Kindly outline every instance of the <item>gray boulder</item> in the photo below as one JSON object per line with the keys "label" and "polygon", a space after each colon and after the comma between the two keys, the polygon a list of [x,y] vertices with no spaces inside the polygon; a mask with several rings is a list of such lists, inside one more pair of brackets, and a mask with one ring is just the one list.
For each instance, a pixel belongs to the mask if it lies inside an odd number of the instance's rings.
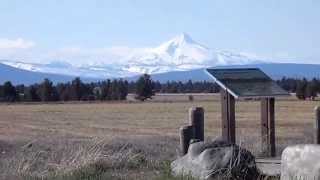
{"label": "gray boulder", "polygon": [[295,179],[312,180],[320,180],[320,145],[308,144],[310,145],[300,145],[290,146],[285,149],[282,154],[281,161],[281,180],[291,180]]}
{"label": "gray boulder", "polygon": [[249,180],[256,179],[258,175],[258,171],[256,167],[255,161],[255,157],[248,151],[236,145],[232,144],[222,141],[215,141],[211,142],[198,142],[190,144],[187,154],[179,158],[171,163],[171,168],[174,175],[189,175],[201,179],[215,179],[220,178],[232,179]]}

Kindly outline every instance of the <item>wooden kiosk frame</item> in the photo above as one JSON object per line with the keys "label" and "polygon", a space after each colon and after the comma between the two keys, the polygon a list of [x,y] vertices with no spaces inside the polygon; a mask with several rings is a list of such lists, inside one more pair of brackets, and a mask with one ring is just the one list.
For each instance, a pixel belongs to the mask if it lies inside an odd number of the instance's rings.
{"label": "wooden kiosk frame", "polygon": [[234,143],[236,142],[235,99],[260,99],[261,103],[261,138],[262,150],[267,154],[265,155],[273,157],[276,155],[275,138],[275,97],[282,96],[287,96],[290,94],[281,88],[269,77],[259,69],[255,68],[227,69],[222,69],[207,69],[206,71],[215,81],[220,86],[221,100],[222,134],[223,140]]}

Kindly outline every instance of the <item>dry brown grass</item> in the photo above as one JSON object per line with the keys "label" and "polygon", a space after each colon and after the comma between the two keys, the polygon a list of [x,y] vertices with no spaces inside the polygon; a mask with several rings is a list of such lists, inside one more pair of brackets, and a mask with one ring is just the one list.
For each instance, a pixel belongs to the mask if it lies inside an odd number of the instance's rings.
{"label": "dry brown grass", "polygon": [[[188,101],[188,95],[180,96],[157,96],[152,102],[139,103],[135,102],[91,103],[43,104],[0,104],[0,145],[1,169],[9,169],[13,172],[26,173],[30,172],[40,176],[53,172],[64,172],[78,168],[82,165],[97,161],[101,158],[112,157],[116,159],[108,159],[109,162],[118,162],[121,154],[127,154],[121,150],[126,144],[130,144],[131,153],[135,147],[138,152],[143,152],[147,160],[142,169],[151,166],[152,162],[161,162],[175,158],[178,134],[178,130],[181,125],[188,123],[188,109],[193,106],[202,106],[205,110],[205,131],[207,139],[219,136],[221,132],[219,95],[195,95],[193,103]],[[320,102],[316,101],[299,101],[292,97],[276,101],[276,130],[278,153],[287,145],[302,143],[311,143],[314,117],[313,108]],[[236,103],[237,141],[258,156],[260,145],[260,116],[259,112],[260,104],[256,101],[240,101]],[[133,172],[128,169],[128,173],[140,177],[145,177],[140,173],[149,172],[142,170]],[[124,166],[124,164],[116,165],[111,163],[111,167]],[[119,176],[127,174],[120,170]],[[126,157],[132,157],[128,153]],[[116,143],[119,146],[117,150]]]}
{"label": "dry brown grass", "polygon": [[175,148],[176,140],[162,137],[150,137],[148,138],[139,139],[133,138],[108,140],[96,138],[90,139],[65,138],[55,139],[46,139],[40,138],[28,143],[5,144],[1,141],[1,145],[5,145],[9,148],[7,154],[2,154],[0,164],[0,179],[24,179],[27,177],[58,177],[61,175],[67,175],[75,173],[80,169],[85,172],[79,172],[85,176],[89,176],[91,172],[97,175],[105,173],[109,177],[113,177],[117,179],[152,179],[159,175],[166,160],[171,160],[176,157]]}

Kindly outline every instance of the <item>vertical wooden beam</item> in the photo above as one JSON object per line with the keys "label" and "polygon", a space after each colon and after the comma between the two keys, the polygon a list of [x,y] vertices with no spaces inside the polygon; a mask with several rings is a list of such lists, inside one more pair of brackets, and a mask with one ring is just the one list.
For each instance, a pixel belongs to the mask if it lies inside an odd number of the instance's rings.
{"label": "vertical wooden beam", "polygon": [[235,121],[235,101],[234,97],[230,94],[228,92],[229,104],[229,114],[230,130],[230,142],[235,143],[236,141]]}
{"label": "vertical wooden beam", "polygon": [[222,115],[221,113],[222,121],[222,139],[229,142],[234,143],[235,143],[236,139],[235,132],[235,100],[233,96],[225,90],[221,90],[221,101]]}
{"label": "vertical wooden beam", "polygon": [[269,140],[270,148],[270,155],[271,157],[275,157],[276,155],[275,137],[275,99],[273,98],[269,98],[269,128],[270,126],[269,131],[270,142]]}
{"label": "vertical wooden beam", "polygon": [[196,107],[194,108],[190,108],[189,111],[189,120],[192,127],[193,125],[194,129],[194,135],[195,135],[194,139],[197,139],[201,141],[204,141],[204,109],[201,107]]}
{"label": "vertical wooden beam", "polygon": [[314,144],[320,144],[320,106],[316,106],[314,110],[315,110],[315,115],[314,130]]}
{"label": "vertical wooden beam", "polygon": [[261,98],[261,144],[262,152],[265,153],[268,151],[268,134],[269,130],[268,115],[268,100],[267,98],[263,98],[262,100]]}
{"label": "vertical wooden beam", "polygon": [[275,138],[275,107],[274,109],[275,103],[275,99],[273,98],[265,98],[261,100],[261,129],[262,147],[262,151],[268,156],[274,157],[276,155]]}
{"label": "vertical wooden beam", "polygon": [[187,154],[191,139],[194,137],[194,127],[192,126],[182,126],[180,129],[180,155],[182,156],[186,154]]}
{"label": "vertical wooden beam", "polygon": [[229,139],[229,132],[228,109],[228,101],[227,92],[226,94],[225,90],[221,89],[220,91],[221,95],[221,115],[222,123],[221,121],[222,129],[222,138],[224,141],[228,141]]}

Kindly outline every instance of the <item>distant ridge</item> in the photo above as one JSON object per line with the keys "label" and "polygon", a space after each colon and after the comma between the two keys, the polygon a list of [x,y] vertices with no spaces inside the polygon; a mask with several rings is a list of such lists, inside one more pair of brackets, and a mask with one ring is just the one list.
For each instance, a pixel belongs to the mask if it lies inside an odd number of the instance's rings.
{"label": "distant ridge", "polygon": [[[27,85],[35,83],[39,83],[43,81],[46,77],[47,78],[54,82],[54,83],[71,81],[71,80],[76,77],[73,76],[59,75],[56,74],[44,73],[29,71],[16,68],[6,65],[0,63],[0,82],[1,84],[5,82],[6,81],[10,81],[15,85],[19,84],[23,84]],[[85,81],[90,81],[96,79],[92,79],[84,78]]]}
{"label": "distant ridge", "polygon": [[[271,63],[267,64],[263,64],[241,65],[219,66],[213,68],[259,68],[274,79],[281,79],[282,77],[299,78],[305,78],[309,79],[316,78],[320,78],[320,65],[316,64],[306,64],[284,63]],[[175,71],[166,73],[156,74],[152,75],[153,80],[156,80],[161,82],[174,81],[187,81],[190,79],[194,81],[209,81],[213,80],[203,71],[206,69],[195,69],[197,70],[183,71]],[[137,79],[135,77],[130,79]]]}
{"label": "distant ridge", "polygon": [[[263,71],[269,75],[274,79],[279,79],[283,77],[300,78],[304,77],[309,79],[314,78],[320,78],[320,65],[314,64],[304,64],[282,63],[272,63],[268,64],[262,64],[242,65],[222,66],[218,66],[214,68],[259,68]],[[70,76],[53,74],[49,73],[42,73],[24,70],[5,65],[0,63],[0,83],[2,83],[9,80],[15,84],[25,84],[40,83],[44,78],[48,78],[54,82],[66,82],[72,80],[76,76]],[[189,80],[196,81],[212,81],[204,71],[204,67],[199,69],[192,70],[186,71],[175,71],[163,73],[155,74],[151,75],[153,80],[159,81],[164,83],[168,81],[182,81],[184,82]],[[100,78],[93,78],[81,77],[83,81],[88,82],[97,81],[107,79],[102,77]],[[131,81],[137,80],[138,76],[134,76],[130,77],[124,78]]]}

